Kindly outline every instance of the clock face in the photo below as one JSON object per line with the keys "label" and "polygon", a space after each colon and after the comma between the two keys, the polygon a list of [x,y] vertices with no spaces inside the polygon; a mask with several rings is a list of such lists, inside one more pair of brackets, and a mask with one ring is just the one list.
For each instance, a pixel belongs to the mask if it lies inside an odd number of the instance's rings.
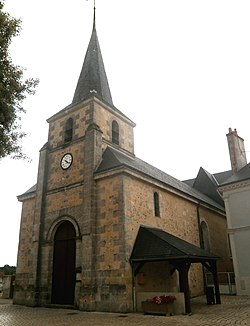
{"label": "clock face", "polygon": [[61,160],[60,164],[62,169],[66,170],[67,169],[70,167],[73,161],[73,156],[69,153],[68,153],[64,155]]}

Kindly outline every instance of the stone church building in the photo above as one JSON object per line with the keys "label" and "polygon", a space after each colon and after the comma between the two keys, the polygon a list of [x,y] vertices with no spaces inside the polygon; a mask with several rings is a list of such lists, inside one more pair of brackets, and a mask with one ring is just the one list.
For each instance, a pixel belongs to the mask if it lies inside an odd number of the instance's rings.
{"label": "stone church building", "polygon": [[185,293],[186,312],[190,311],[189,298],[204,293],[204,269],[214,274],[216,297],[219,304],[219,295],[217,283],[217,271],[232,271],[226,228],[225,209],[221,198],[212,198],[184,182],[180,181],[136,157],[134,150],[133,122],[122,112],[114,106],[99,45],[94,18],[93,30],[73,98],[72,103],[48,119],[49,129],[47,142],[41,149],[38,169],[37,184],[18,197],[22,204],[22,211],[15,286],[14,303],[31,306],[70,305],[88,311],[132,312],[140,310],[140,299],[151,293]]}

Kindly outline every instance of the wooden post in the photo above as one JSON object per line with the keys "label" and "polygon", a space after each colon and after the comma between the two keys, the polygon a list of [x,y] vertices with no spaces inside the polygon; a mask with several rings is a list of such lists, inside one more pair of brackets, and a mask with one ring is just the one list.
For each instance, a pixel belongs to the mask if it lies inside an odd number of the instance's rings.
{"label": "wooden post", "polygon": [[184,293],[185,307],[185,312],[187,313],[191,313],[191,307],[190,294],[189,287],[188,274],[190,266],[190,263],[186,262],[185,262],[177,265],[176,267],[179,273],[179,277],[180,291]]}
{"label": "wooden post", "polygon": [[219,288],[219,284],[217,270],[216,261],[214,261],[210,263],[211,265],[213,277],[215,290],[215,294],[216,304],[221,304],[220,292]]}
{"label": "wooden post", "polygon": [[206,262],[201,263],[212,273],[213,277],[215,292],[215,298],[216,304],[221,304],[220,292],[219,287],[218,275],[217,270],[216,260],[212,260],[214,261]]}

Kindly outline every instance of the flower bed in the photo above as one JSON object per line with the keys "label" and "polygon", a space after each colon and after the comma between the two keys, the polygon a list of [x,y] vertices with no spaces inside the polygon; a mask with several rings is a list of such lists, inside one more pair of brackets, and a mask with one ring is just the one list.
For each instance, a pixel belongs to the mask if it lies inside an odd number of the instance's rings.
{"label": "flower bed", "polygon": [[174,314],[173,303],[176,299],[174,296],[156,296],[152,298],[154,299],[143,301],[142,304],[142,309],[145,315],[146,314],[155,314],[166,315],[170,316]]}
{"label": "flower bed", "polygon": [[172,303],[176,300],[176,297],[175,296],[167,295],[165,296],[157,296],[153,297],[152,301],[157,304],[160,304],[167,303],[165,304]]}

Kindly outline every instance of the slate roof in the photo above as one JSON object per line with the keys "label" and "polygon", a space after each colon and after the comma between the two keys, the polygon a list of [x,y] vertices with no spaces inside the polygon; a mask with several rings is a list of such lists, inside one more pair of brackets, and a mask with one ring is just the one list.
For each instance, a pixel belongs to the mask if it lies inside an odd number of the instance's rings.
{"label": "slate roof", "polygon": [[229,184],[236,183],[242,181],[246,181],[244,180],[250,179],[250,163],[249,163],[246,165],[236,173],[234,174],[223,182],[222,181],[221,186],[223,186]]}
{"label": "slate roof", "polygon": [[232,170],[230,170],[226,171],[217,173],[215,173],[213,175],[216,179],[219,185],[232,176],[233,174]]}
{"label": "slate roof", "polygon": [[192,187],[200,191],[209,197],[214,200],[219,204],[223,206],[224,206],[224,202],[221,196],[218,191],[218,187],[226,180],[233,175],[232,170],[227,171],[213,174],[210,173],[201,167],[200,167],[199,171],[195,179],[184,180],[183,182]]}
{"label": "slate roof", "polygon": [[194,198],[199,201],[206,203],[223,211],[224,211],[224,207],[219,204],[212,199],[207,196],[194,188],[191,187],[185,183],[173,177],[151,165],[140,159],[136,157],[132,157],[124,154],[121,152],[110,147],[107,147],[103,154],[103,159],[99,166],[95,172],[97,174],[115,169],[121,167],[126,167],[155,179],[174,189]]}
{"label": "slate roof", "polygon": [[95,95],[99,96],[102,100],[113,106],[112,98],[105,70],[104,64],[98,39],[95,24],[95,17],[94,20],[92,33],[83,64],[82,68],[75,91],[72,103],[74,104],[87,99]]}
{"label": "slate roof", "polygon": [[205,194],[214,200],[222,206],[224,206],[224,202],[221,196],[217,191],[218,187],[218,183],[215,177],[203,168],[200,168],[200,169],[196,178],[194,182],[193,187],[198,190]]}
{"label": "slate roof", "polygon": [[37,186],[36,184],[34,185],[30,188],[24,193],[18,196],[17,197],[19,201],[21,201],[27,196],[32,195],[30,194],[35,193]]}
{"label": "slate roof", "polygon": [[[217,181],[219,185],[225,181],[226,180],[233,175],[233,174],[232,170],[227,170],[229,171],[225,171],[217,173],[211,174],[216,180]],[[185,182],[185,183],[191,186],[193,186],[195,182],[197,177],[195,178],[190,179],[182,181]],[[210,174],[211,173],[207,172],[205,169],[203,170]],[[203,169],[202,167],[199,169]],[[199,172],[198,173],[199,175]]]}
{"label": "slate roof", "polygon": [[[143,174],[163,183],[168,186],[186,195],[192,197],[201,202],[205,203],[214,207],[224,212],[224,207],[207,195],[189,185],[184,182],[177,179],[162,171],[142,160],[136,157],[129,156],[111,147],[107,147],[103,154],[101,163],[100,164],[95,171],[95,175],[118,168],[122,167],[126,167]],[[19,196],[27,195],[32,192],[36,191],[36,184],[23,194]]]}
{"label": "slate roof", "polygon": [[215,260],[219,259],[219,257],[192,244],[167,232],[160,229],[142,226],[140,226],[130,259],[131,263],[141,262],[173,260],[185,260],[191,262],[201,262]]}

